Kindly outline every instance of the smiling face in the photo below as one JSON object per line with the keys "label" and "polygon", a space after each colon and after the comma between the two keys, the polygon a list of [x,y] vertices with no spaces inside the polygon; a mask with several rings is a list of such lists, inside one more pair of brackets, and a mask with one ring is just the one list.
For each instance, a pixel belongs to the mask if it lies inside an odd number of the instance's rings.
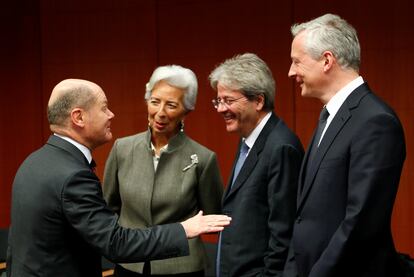
{"label": "smiling face", "polygon": [[232,90],[224,86],[219,82],[217,86],[217,99],[223,100],[224,99],[235,100],[237,101],[232,101],[230,105],[220,102],[216,110],[223,116],[226,126],[226,130],[229,132],[235,132],[244,138],[248,137],[260,121],[260,118],[264,101],[263,97],[261,96],[256,99],[250,100],[243,95],[239,90]]}
{"label": "smiling face", "polygon": [[175,135],[179,130],[181,121],[184,119],[186,112],[184,105],[184,91],[181,89],[170,85],[164,81],[160,81],[155,85],[147,102],[149,123],[152,129],[152,136],[166,136],[168,139]]}
{"label": "smiling face", "polygon": [[300,85],[301,89],[301,95],[305,97],[311,97],[320,98],[322,93],[321,89],[324,81],[324,62],[325,62],[323,58],[316,60],[310,56],[307,52],[305,48],[306,30],[297,35],[294,39],[292,43],[291,50],[291,55],[292,63],[288,72],[288,76],[294,79]]}

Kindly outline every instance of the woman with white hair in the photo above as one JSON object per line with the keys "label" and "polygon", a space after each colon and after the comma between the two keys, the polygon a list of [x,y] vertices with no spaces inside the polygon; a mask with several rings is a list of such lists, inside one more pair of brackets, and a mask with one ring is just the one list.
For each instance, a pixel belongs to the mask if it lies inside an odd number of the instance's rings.
{"label": "woman with white hair", "polygon": [[[119,221],[122,226],[132,228],[144,228],[159,224],[165,224],[181,221],[196,214],[201,210],[204,214],[219,213],[223,187],[220,173],[215,153],[191,139],[184,133],[184,118],[190,111],[194,110],[197,96],[197,80],[195,74],[189,69],[176,65],[160,66],[155,70],[146,86],[145,98],[147,103],[149,127],[147,131],[131,136],[116,140],[107,161],[104,176],[104,196],[109,206],[119,214]],[[204,247],[201,238],[189,239],[190,256],[175,258],[157,261],[116,265],[114,276],[203,276],[207,261]]]}

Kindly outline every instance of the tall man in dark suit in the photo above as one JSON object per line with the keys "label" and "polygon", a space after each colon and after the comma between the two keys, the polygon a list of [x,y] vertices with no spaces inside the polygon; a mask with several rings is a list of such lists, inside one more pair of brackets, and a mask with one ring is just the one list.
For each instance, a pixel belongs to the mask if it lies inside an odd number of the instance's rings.
{"label": "tall man in dark suit", "polygon": [[229,218],[217,215],[205,216],[201,213],[181,223],[171,224],[140,230],[123,228],[118,225],[118,217],[107,207],[102,195],[100,183],[90,164],[93,163],[91,152],[100,145],[109,141],[112,137],[110,125],[114,115],[109,109],[105,94],[98,85],[85,80],[69,79],[61,82],[53,89],[48,105],[48,118],[53,134],[44,146],[30,155],[20,167],[16,175],[13,186],[11,223],[7,265],[8,276],[16,277],[37,276],[51,276],[86,277],[101,276],[101,254],[115,262],[125,262],[142,261],[188,255],[188,245],[187,238],[195,237],[202,233],[220,231],[229,223]]}
{"label": "tall man in dark suit", "polygon": [[402,126],[396,114],[381,100],[374,94],[359,74],[360,58],[360,46],[355,29],[339,16],[327,14],[309,22],[292,26],[291,30],[294,37],[291,52],[292,63],[288,74],[300,84],[302,96],[318,98],[324,105],[324,114],[328,117],[321,120],[305,156],[299,181],[298,205],[291,246],[284,276],[341,277],[383,277],[402,276],[392,238],[390,225],[391,215],[406,152]]}
{"label": "tall man in dark suit", "polygon": [[303,148],[298,138],[273,111],[274,107],[275,83],[270,70],[263,60],[254,54],[247,53],[227,60],[216,68],[210,75],[211,86],[217,91],[217,98],[213,100],[213,105],[224,118],[227,131],[238,134],[241,138],[238,152],[231,177],[228,183],[222,204],[224,213],[232,217],[232,223],[221,233],[219,241],[216,268],[218,277],[232,276],[236,277],[247,276],[281,276],[287,255],[291,236],[296,207],[297,180],[303,155]]}

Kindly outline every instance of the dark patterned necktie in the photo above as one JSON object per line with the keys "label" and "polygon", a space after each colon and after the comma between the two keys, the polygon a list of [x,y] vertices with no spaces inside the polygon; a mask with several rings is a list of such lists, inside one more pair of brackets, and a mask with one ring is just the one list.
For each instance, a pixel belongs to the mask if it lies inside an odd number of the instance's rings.
{"label": "dark patterned necktie", "polygon": [[[311,145],[310,146],[310,150],[307,161],[305,175],[305,177],[308,173],[312,163],[312,161],[317,151],[319,144],[320,139],[321,141],[321,136],[325,127],[327,122],[327,118],[329,117],[329,113],[326,108],[327,107],[324,107],[321,112],[319,118],[319,120],[316,133],[315,134],[314,138]],[[299,189],[301,194],[302,193],[303,187],[303,182]]]}
{"label": "dark patterned necktie", "polygon": [[96,170],[96,162],[92,159],[89,165],[92,171],[95,172]]}
{"label": "dark patterned necktie", "polygon": [[312,143],[311,148],[309,155],[308,162],[308,167],[307,165],[308,169],[310,164],[311,163],[318,148],[322,133],[325,128],[327,121],[328,116],[329,118],[329,113],[325,106],[320,113],[319,121],[316,133],[314,139]]}

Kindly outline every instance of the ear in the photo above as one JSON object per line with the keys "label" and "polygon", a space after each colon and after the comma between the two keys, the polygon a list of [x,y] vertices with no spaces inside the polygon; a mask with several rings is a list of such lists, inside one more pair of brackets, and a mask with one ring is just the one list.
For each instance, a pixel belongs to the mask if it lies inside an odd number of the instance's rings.
{"label": "ear", "polygon": [[83,109],[79,108],[76,108],[72,110],[70,116],[71,118],[71,122],[75,125],[79,127],[84,127],[85,125],[85,113]]}
{"label": "ear", "polygon": [[261,111],[263,109],[265,102],[265,98],[263,94],[261,94],[257,96],[255,100],[257,104],[256,109],[257,111]]}
{"label": "ear", "polygon": [[322,55],[322,59],[324,63],[323,65],[323,69],[325,73],[326,72],[330,70],[333,66],[336,60],[332,52],[330,51],[325,51]]}

